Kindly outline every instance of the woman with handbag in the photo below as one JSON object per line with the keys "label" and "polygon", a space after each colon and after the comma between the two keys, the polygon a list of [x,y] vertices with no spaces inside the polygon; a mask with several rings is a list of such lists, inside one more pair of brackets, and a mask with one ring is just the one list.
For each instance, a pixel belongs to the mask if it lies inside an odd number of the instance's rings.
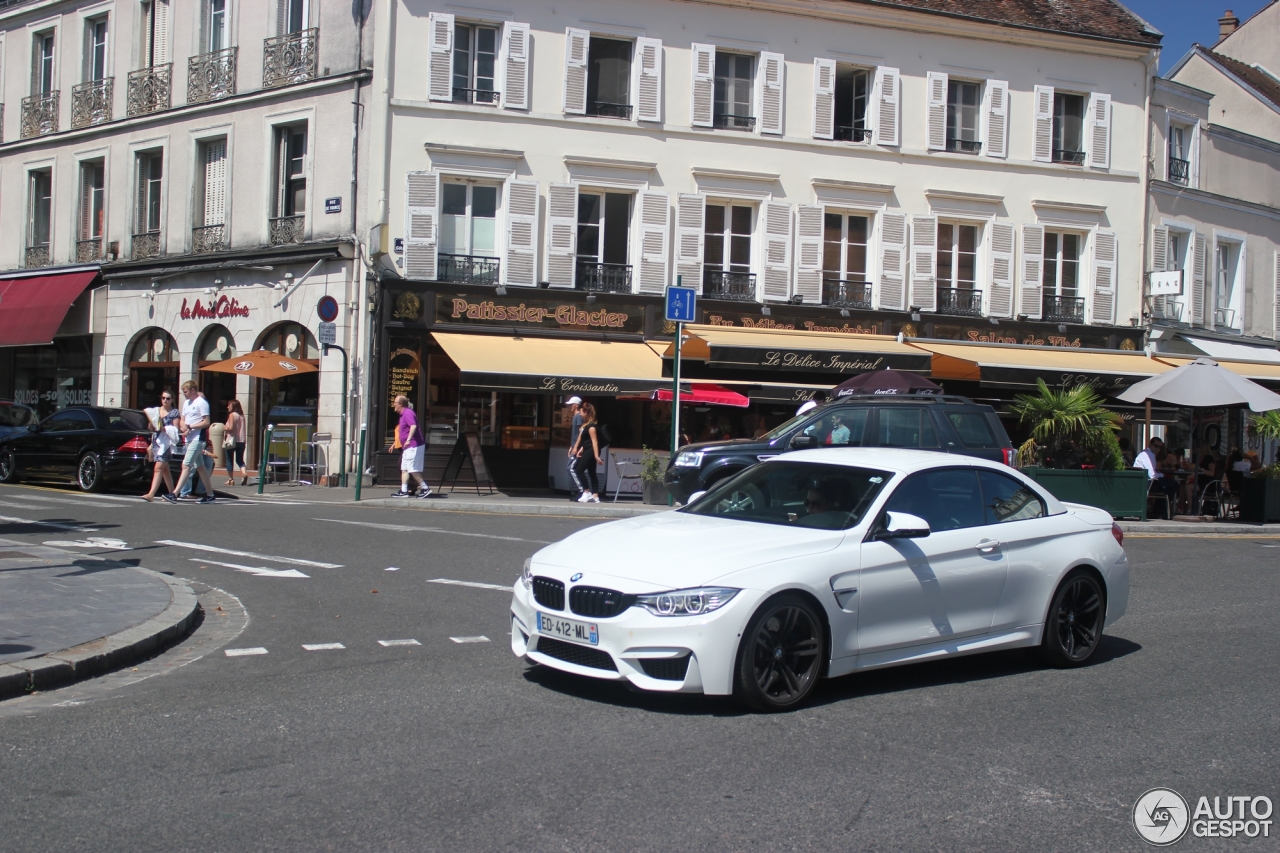
{"label": "woman with handbag", "polygon": [[242,486],[248,486],[247,470],[245,463],[246,433],[246,422],[242,407],[236,398],[227,402],[228,411],[223,440],[225,463],[228,478],[225,485],[235,485],[235,468],[237,464],[242,474]]}
{"label": "woman with handbag", "polygon": [[167,487],[167,493],[173,493],[175,486],[170,468],[169,458],[174,445],[177,432],[175,424],[180,415],[179,411],[173,406],[173,398],[170,392],[164,391],[161,395],[159,408],[146,409],[149,430],[154,434],[147,454],[154,464],[151,488],[142,498],[149,502],[153,501],[162,479]]}
{"label": "woman with handbag", "polygon": [[583,419],[577,442],[571,452],[576,460],[576,468],[578,479],[583,485],[583,492],[577,501],[583,503],[600,503],[597,473],[597,465],[603,464],[600,451],[601,443],[600,429],[595,408],[590,402],[582,402],[581,407]]}

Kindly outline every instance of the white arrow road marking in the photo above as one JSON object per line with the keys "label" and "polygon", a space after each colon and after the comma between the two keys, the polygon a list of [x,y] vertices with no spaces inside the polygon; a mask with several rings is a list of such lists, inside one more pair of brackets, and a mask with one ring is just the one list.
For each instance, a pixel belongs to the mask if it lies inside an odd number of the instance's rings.
{"label": "white arrow road marking", "polygon": [[42,544],[48,546],[66,548],[70,547],[77,548],[98,548],[110,550],[127,551],[131,549],[124,540],[104,537],[90,537],[84,540],[67,540],[63,541],[55,540],[46,541]]}
{"label": "white arrow road marking", "polygon": [[453,642],[458,644],[473,643],[486,643],[490,642],[489,638],[480,634],[479,636],[452,637],[448,638]]}
{"label": "white arrow road marking", "polygon": [[[172,540],[156,540],[155,544],[165,545],[230,556],[248,557],[275,562],[324,568],[343,568],[342,564],[333,564],[288,557],[266,555],[250,552],[226,549],[195,543],[191,543]],[[4,520],[1,516],[0,520]]]}
{"label": "white arrow road marking", "polygon": [[552,544],[549,541],[499,535],[467,532],[432,527],[390,524],[322,518],[316,518],[312,520],[323,522],[345,524],[399,532],[428,532],[468,537],[520,542],[529,542],[537,544]]}
{"label": "white arrow road marking", "polygon": [[428,580],[429,583],[453,585],[510,592],[514,591],[512,585],[499,585],[439,578]]}
{"label": "white arrow road marking", "polygon": [[193,562],[217,565],[231,568],[258,576],[280,578],[309,578],[309,576],[295,569],[279,570],[274,570],[264,567],[254,567],[199,558],[188,558]]}
{"label": "white arrow road marking", "polygon": [[0,521],[14,523],[43,526],[63,530],[88,533],[100,532],[102,528],[94,528],[69,525],[56,522],[33,520],[23,518],[4,516],[0,516]]}
{"label": "white arrow road marking", "polygon": [[263,647],[251,647],[253,648],[229,649],[225,649],[224,654],[229,657],[247,656],[254,655],[264,655],[268,653],[267,649]]}
{"label": "white arrow road marking", "polygon": [[420,646],[421,644],[417,639],[397,639],[395,640],[378,640],[379,644],[385,647],[404,646]]}
{"label": "white arrow road marking", "polygon": [[342,643],[338,643],[303,644],[302,647],[308,651],[333,650],[341,650],[346,648]]}

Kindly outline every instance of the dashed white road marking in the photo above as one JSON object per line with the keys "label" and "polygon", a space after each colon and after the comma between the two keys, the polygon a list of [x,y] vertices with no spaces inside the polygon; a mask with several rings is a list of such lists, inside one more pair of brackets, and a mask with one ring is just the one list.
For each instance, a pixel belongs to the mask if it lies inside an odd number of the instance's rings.
{"label": "dashed white road marking", "polygon": [[224,654],[229,657],[247,656],[256,655],[263,655],[268,654],[268,650],[263,647],[253,647],[251,648],[229,649],[224,649]]}
{"label": "dashed white road marking", "polygon": [[461,586],[502,591],[507,592],[512,592],[512,585],[501,585],[440,578],[428,580],[429,583]]}
{"label": "dashed white road marking", "polygon": [[96,548],[108,550],[126,551],[132,550],[124,540],[105,537],[90,537],[84,540],[49,540],[42,543],[47,546],[63,548]]}
{"label": "dashed white road marking", "polygon": [[491,640],[486,636],[480,635],[478,636],[449,637],[452,642],[459,644],[474,643],[487,643]]}
{"label": "dashed white road marking", "polygon": [[43,526],[63,530],[87,533],[91,533],[100,532],[101,528],[83,527],[48,521],[34,520],[16,517],[0,516],[0,521],[14,523]]}
{"label": "dashed white road marking", "polygon": [[346,648],[342,643],[338,643],[301,644],[303,649],[309,651],[334,650],[341,650]]}
{"label": "dashed white road marking", "polygon": [[[193,550],[202,551],[229,556],[248,557],[282,563],[334,569],[343,567],[343,564],[334,564],[289,557],[267,555],[251,552],[226,549],[197,543],[192,543],[173,540],[156,540],[155,544],[165,545]],[[1,516],[0,520],[4,520]]]}
{"label": "dashed white road marking", "polygon": [[279,570],[274,570],[264,567],[256,567],[199,558],[188,558],[193,562],[223,566],[262,577],[289,578],[309,578],[310,576],[295,569]]}
{"label": "dashed white road marking", "polygon": [[379,644],[385,647],[406,646],[420,646],[421,644],[417,639],[396,639],[394,640],[378,640]]}
{"label": "dashed white road marking", "polygon": [[465,532],[441,528],[421,526],[388,524],[358,521],[321,518],[316,518],[312,520],[330,523],[345,524],[399,532],[429,532],[467,537],[519,542],[528,542],[538,544],[551,544],[550,541],[481,533]]}
{"label": "dashed white road marking", "polygon": [[388,567],[384,570],[390,572],[398,571],[401,569],[398,567]]}

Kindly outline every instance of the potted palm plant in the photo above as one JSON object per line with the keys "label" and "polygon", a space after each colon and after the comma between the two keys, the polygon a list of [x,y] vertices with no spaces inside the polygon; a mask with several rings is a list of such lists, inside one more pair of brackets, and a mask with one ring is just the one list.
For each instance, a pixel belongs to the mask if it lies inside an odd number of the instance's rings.
{"label": "potted palm plant", "polygon": [[[1242,485],[1240,516],[1242,521],[1265,523],[1280,521],[1280,463],[1273,463],[1244,478]],[[1280,439],[1280,411],[1274,410],[1250,417],[1249,429],[1261,438],[1272,440]]]}
{"label": "potted palm plant", "polygon": [[663,481],[664,475],[665,459],[649,448],[644,446],[640,462],[640,473],[643,491],[643,503],[647,505],[666,505],[668,501],[668,494]]}

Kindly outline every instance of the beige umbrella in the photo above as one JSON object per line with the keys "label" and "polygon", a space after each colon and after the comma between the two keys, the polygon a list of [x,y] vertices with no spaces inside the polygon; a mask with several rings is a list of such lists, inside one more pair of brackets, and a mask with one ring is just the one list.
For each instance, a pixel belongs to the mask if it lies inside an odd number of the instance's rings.
{"label": "beige umbrella", "polygon": [[199,368],[203,372],[213,372],[245,375],[267,380],[274,380],[288,376],[319,372],[317,367],[304,361],[292,360],[273,352],[259,350],[244,355],[230,358]]}

